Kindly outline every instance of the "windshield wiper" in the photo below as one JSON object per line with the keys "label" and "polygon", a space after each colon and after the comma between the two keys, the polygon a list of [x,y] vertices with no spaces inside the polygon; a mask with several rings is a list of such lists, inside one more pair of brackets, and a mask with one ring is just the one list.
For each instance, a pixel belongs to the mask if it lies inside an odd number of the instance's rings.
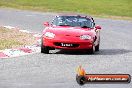
{"label": "windshield wiper", "polygon": [[85,26],[81,26],[81,28],[89,28],[91,27]]}
{"label": "windshield wiper", "polygon": [[66,24],[60,24],[57,26],[70,26],[72,25]]}

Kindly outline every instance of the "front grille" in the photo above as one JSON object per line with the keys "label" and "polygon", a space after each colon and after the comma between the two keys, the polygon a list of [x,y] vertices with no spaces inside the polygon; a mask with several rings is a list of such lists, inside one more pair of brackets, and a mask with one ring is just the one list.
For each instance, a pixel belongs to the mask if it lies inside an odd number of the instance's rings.
{"label": "front grille", "polygon": [[69,47],[74,48],[79,47],[79,44],[66,43],[63,44],[72,44],[72,46],[62,46],[62,43],[58,42],[55,42],[54,45],[56,46],[65,47]]}

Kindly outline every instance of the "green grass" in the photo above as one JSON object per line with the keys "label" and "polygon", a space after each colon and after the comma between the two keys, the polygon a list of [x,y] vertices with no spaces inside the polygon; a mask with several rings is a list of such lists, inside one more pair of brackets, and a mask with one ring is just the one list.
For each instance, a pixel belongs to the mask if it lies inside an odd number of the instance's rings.
{"label": "green grass", "polygon": [[10,30],[6,28],[0,27],[0,50],[11,48],[15,48],[20,47],[27,45],[33,45],[35,42],[36,41],[34,37],[30,34],[25,33],[17,31],[18,30]]}
{"label": "green grass", "polygon": [[12,46],[16,46],[17,47],[23,45],[23,44],[15,40],[10,40],[4,39],[0,39],[0,50],[5,49],[12,48]]}
{"label": "green grass", "polygon": [[132,0],[0,0],[0,6],[3,7],[10,7],[22,9],[36,10],[39,11],[58,11],[56,12],[65,11],[76,12],[88,14],[98,16],[115,16],[132,17]]}

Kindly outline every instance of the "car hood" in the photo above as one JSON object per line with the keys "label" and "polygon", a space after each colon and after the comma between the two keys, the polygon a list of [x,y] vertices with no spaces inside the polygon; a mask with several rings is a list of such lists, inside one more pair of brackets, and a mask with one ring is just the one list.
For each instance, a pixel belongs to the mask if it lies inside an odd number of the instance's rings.
{"label": "car hood", "polygon": [[70,27],[66,26],[68,27],[49,27],[47,31],[50,32],[51,32],[57,35],[61,35],[72,36],[78,36],[87,34],[92,36],[96,33],[95,32],[94,30],[90,28],[86,28],[74,27]]}

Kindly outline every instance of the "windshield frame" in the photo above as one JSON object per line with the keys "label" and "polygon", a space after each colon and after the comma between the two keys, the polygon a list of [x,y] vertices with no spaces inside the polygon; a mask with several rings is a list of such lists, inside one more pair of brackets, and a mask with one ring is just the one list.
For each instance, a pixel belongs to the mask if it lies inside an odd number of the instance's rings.
{"label": "windshield frame", "polygon": [[[95,24],[93,19],[87,18],[87,17],[81,17],[81,16],[57,16],[53,19],[52,24],[53,26],[70,26],[70,27],[81,27],[81,28],[94,28]],[[61,23],[61,21],[62,21],[62,25],[59,24],[59,21],[57,22],[57,20],[59,20],[60,19],[61,20],[60,23]],[[77,19],[76,21],[75,20],[70,21],[71,19]],[[86,25],[89,20],[89,25]],[[68,20],[69,20],[69,23],[66,23],[66,22],[68,22]],[[81,22],[80,20],[85,20]],[[64,21],[62,21],[62,18]],[[63,24],[63,22],[66,24]],[[66,21],[65,23],[64,21]],[[70,18],[70,20],[69,19]],[[71,23],[70,23],[71,22]],[[81,25],[82,24],[82,25]]]}

